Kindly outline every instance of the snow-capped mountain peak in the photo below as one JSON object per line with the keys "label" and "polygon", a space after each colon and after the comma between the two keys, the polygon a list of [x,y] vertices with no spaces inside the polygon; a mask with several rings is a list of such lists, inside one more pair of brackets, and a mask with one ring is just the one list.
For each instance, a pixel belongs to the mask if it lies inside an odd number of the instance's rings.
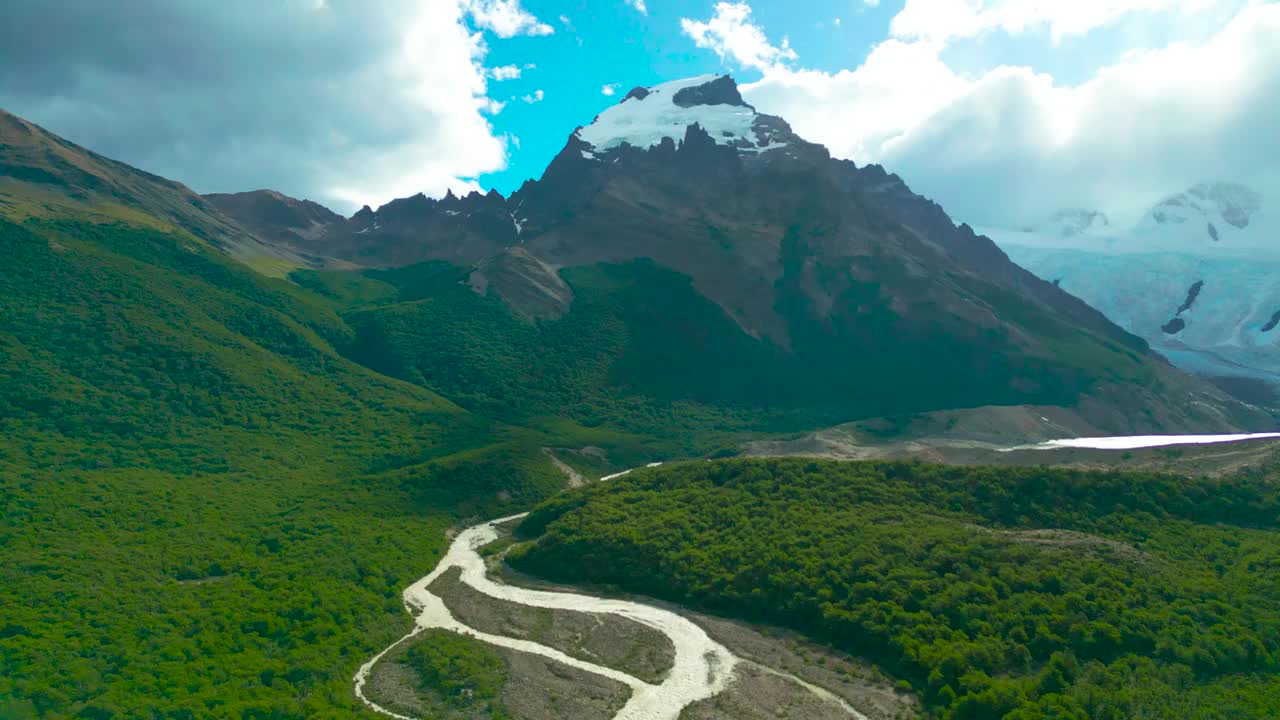
{"label": "snow-capped mountain peak", "polygon": [[677,143],[684,138],[688,127],[696,124],[717,143],[749,152],[759,152],[785,143],[785,136],[791,134],[783,122],[781,128],[767,116],[760,115],[742,99],[736,84],[730,76],[703,75],[664,83],[650,87],[638,87],[629,92],[620,103],[603,111],[591,124],[578,130],[574,135],[594,149],[585,152],[605,152],[624,144],[643,149],[654,147],[667,138]]}
{"label": "snow-capped mountain peak", "polygon": [[1181,224],[1190,221],[1218,222],[1239,229],[1247,228],[1251,219],[1261,208],[1262,195],[1247,187],[1236,183],[1214,182],[1198,184],[1186,191],[1167,198],[1153,208],[1148,215],[1149,221],[1158,225]]}
{"label": "snow-capped mountain peak", "polygon": [[1105,213],[1095,210],[1075,208],[1061,210],[1052,215],[1048,220],[1040,224],[1026,228],[1025,232],[1036,232],[1051,236],[1066,238],[1089,234],[1104,234],[1112,230],[1109,219]]}
{"label": "snow-capped mountain peak", "polygon": [[1166,252],[1195,254],[1207,257],[1231,257],[1280,261],[1280,214],[1271,209],[1263,195],[1241,184],[1226,182],[1202,182],[1182,192],[1169,196],[1155,205],[1134,225],[1127,228],[1111,225],[1106,215],[1098,211],[1073,209],[1059,211],[1043,222],[1017,228],[981,228],[982,232],[1002,245],[1079,250],[1115,254]]}
{"label": "snow-capped mountain peak", "polygon": [[1280,231],[1280,219],[1260,193],[1237,183],[1204,182],[1156,203],[1135,226],[1127,230],[1107,227],[1085,211],[1062,211],[1045,223],[1018,230],[987,230],[1012,260],[1101,310],[1109,319],[1145,339],[1178,366],[1212,377],[1244,378],[1280,388]]}
{"label": "snow-capped mountain peak", "polygon": [[1206,253],[1213,255],[1255,256],[1259,254],[1274,258],[1280,256],[1280,240],[1273,231],[1277,223],[1275,213],[1268,213],[1262,194],[1242,185],[1226,182],[1205,182],[1167,198],[1154,206],[1140,221],[1134,232],[1134,240],[1146,249]]}

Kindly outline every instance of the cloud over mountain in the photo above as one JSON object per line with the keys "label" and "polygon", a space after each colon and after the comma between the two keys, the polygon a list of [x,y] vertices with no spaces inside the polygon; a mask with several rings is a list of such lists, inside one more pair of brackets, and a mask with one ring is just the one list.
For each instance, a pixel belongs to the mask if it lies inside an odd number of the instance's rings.
{"label": "cloud over mountain", "polygon": [[832,72],[803,68],[803,55],[791,64],[775,60],[790,47],[770,44],[745,3],[718,3],[710,21],[691,21],[686,31],[698,45],[712,48],[740,67],[762,70],[763,78],[742,88],[745,96],[762,110],[787,117],[799,133],[829,146],[835,154],[858,161],[884,163],[945,205],[958,219],[979,224],[1000,224],[1041,217],[1065,204],[1103,208],[1122,218],[1134,216],[1164,195],[1203,179],[1223,178],[1241,181],[1269,192],[1280,192],[1280,148],[1265,142],[1280,108],[1280,4],[1252,3],[1226,15],[1230,19],[1201,42],[1133,49],[1074,83],[1033,67],[998,65],[974,74],[952,66],[948,50],[969,38],[995,34],[1006,37],[1044,31],[1054,40],[1087,33],[1125,18],[1172,17],[1176,22],[1205,23],[1216,17],[1210,0],[1102,0],[1093,3],[923,2],[910,0],[891,23],[892,36],[878,44],[859,67]]}
{"label": "cloud over mountain", "polygon": [[203,192],[271,187],[347,209],[421,191],[438,194],[475,185],[466,179],[501,168],[506,162],[506,140],[493,129],[485,114],[501,108],[486,96],[488,80],[512,76],[508,70],[486,71],[484,28],[499,37],[546,34],[552,30],[513,0],[390,0],[376,3],[288,0],[273,2],[190,3],[144,0],[123,4],[75,3],[75,11],[41,0],[9,0],[0,11],[0,106],[36,120],[57,132],[113,156],[181,180]]}

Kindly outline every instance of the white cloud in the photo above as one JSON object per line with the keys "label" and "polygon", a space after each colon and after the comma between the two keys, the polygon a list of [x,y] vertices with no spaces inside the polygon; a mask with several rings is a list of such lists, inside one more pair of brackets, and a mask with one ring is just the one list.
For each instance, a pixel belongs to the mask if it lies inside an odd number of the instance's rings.
{"label": "white cloud", "polygon": [[1280,144],[1264,140],[1275,136],[1275,120],[1280,112],[1280,4],[1247,8],[1205,44],[1133,52],[1080,85],[1066,86],[1024,68],[998,68],[971,84],[961,96],[885,147],[882,160],[915,179],[921,190],[946,197],[959,214],[993,225],[1010,215],[1019,221],[1037,219],[1065,205],[1100,208],[1127,222],[1162,197],[1202,180],[1237,180],[1280,197]]}
{"label": "white cloud", "polygon": [[554,34],[554,30],[551,26],[540,21],[522,6],[520,0],[466,0],[466,10],[476,27],[492,31],[500,38],[509,38],[519,35],[541,36]]}
{"label": "white cloud", "polygon": [[[940,201],[958,221],[992,225],[1034,219],[1067,205],[1105,209],[1123,223],[1163,196],[1205,179],[1239,180],[1280,197],[1280,143],[1269,143],[1280,106],[1280,3],[1253,3],[1198,45],[1177,44],[1157,50],[1134,50],[1080,82],[1066,83],[1024,67],[996,67],[974,74],[960,73],[945,62],[944,49],[970,35],[992,32],[1015,34],[1039,26],[1060,37],[1115,22],[1130,12],[1164,10],[1176,18],[1201,8],[1202,2],[1088,0],[1082,3],[970,2],[938,1],[938,22],[926,27],[920,14],[910,23],[894,21],[902,36],[880,42],[858,68],[828,72],[793,67],[766,59],[769,40],[750,20],[750,8],[735,6],[728,15],[718,4],[712,22],[690,24],[704,33],[687,32],[695,41],[744,67],[762,70],[763,79],[741,87],[745,97],[762,111],[784,116],[803,137],[826,144],[837,157],[880,163],[903,176],[915,189]],[[920,13],[920,0],[909,0],[902,13]],[[978,7],[978,14],[946,13],[948,8]],[[736,20],[712,31],[716,20]]]}
{"label": "white cloud", "polygon": [[619,86],[619,83],[614,83],[610,84],[606,84],[601,87],[601,93],[606,96],[614,96]]}
{"label": "white cloud", "polygon": [[642,14],[647,14],[647,9],[645,0],[626,0],[627,4]]}
{"label": "white cloud", "polygon": [[521,78],[522,68],[516,65],[505,65],[489,68],[488,74],[493,80],[502,81]]}
{"label": "white cloud", "polygon": [[785,38],[780,46],[770,44],[763,30],[752,21],[752,8],[745,2],[719,2],[715,5],[713,16],[706,22],[683,18],[680,22],[682,31],[694,40],[697,47],[713,49],[722,59],[731,58],[741,66],[764,71],[780,66],[786,61],[796,59],[796,55]]}
{"label": "white cloud", "polygon": [[891,22],[891,32],[895,37],[943,42],[956,38],[972,37],[995,30],[1016,34],[1047,25],[1055,42],[1067,35],[1079,35],[1111,23],[1128,14],[1176,10],[1189,13],[1205,9],[1212,4],[1212,0],[1080,0],[1060,1],[992,0],[908,0]]}
{"label": "white cloud", "polygon": [[[352,144],[341,149],[349,153],[336,165],[325,159],[315,169],[323,184],[323,196],[349,208],[365,204],[374,206],[418,192],[441,196],[445,191],[468,192],[479,187],[470,178],[506,167],[506,142],[496,135],[483,114],[500,112],[504,104],[487,98],[483,60],[485,49],[482,38],[466,29],[458,5],[451,3],[419,3],[419,14],[406,25],[399,52],[386,67],[377,69],[373,79],[391,92],[391,104],[381,103],[368,114],[390,113],[379,119],[382,131],[397,134],[400,140],[384,145]],[[415,131],[424,115],[436,121]]]}
{"label": "white cloud", "polygon": [[545,95],[543,89],[537,89],[534,93],[525,95],[520,98],[524,103],[532,104],[540,102],[544,99]]}
{"label": "white cloud", "polygon": [[[498,5],[460,0],[381,0],[375,3],[237,0],[214,3],[132,0],[124,4],[87,3],[71,14],[40,0],[5,0],[0,23],[0,105],[98,152],[185,183],[200,192],[231,192],[267,187],[349,211],[419,192],[435,195],[476,187],[471,179],[506,167],[509,140],[491,127],[489,117],[504,105],[488,97],[493,73],[484,67],[487,46],[472,13],[494,12]],[[37,43],[23,41],[23,36],[43,38]],[[251,9],[253,23],[243,21]]]}
{"label": "white cloud", "polygon": [[789,121],[801,135],[828,145],[834,154],[863,162],[883,156],[884,144],[902,135],[914,123],[965,92],[966,83],[940,60],[934,48],[921,44],[890,40],[876,47],[861,67],[832,74],[811,70],[772,69],[760,82],[742,86],[753,104],[765,111],[781,115]]}

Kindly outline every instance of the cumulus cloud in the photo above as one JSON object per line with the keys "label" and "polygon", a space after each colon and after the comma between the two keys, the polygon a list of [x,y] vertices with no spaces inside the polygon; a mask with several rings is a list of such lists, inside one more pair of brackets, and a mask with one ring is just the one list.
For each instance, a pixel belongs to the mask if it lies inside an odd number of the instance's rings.
{"label": "cumulus cloud", "polygon": [[[1134,52],[1077,86],[1064,86],[1024,68],[997,68],[970,85],[960,97],[885,147],[884,161],[909,172],[922,189],[951,197],[957,212],[980,222],[998,225],[1005,215],[1031,221],[1065,205],[1105,209],[1128,221],[1164,196],[1203,180],[1238,180],[1273,195],[1280,189],[1280,146],[1273,142],[1280,104],[1280,4],[1247,9],[1205,44]],[[966,189],[965,176],[981,184]]]}
{"label": "cumulus cloud", "polygon": [[647,14],[647,9],[645,0],[626,0],[627,4],[642,14]]}
{"label": "cumulus cloud", "polygon": [[698,47],[711,49],[723,59],[731,59],[742,67],[765,71],[781,66],[787,61],[796,59],[796,55],[785,38],[780,46],[775,46],[770,43],[762,28],[754,23],[750,6],[745,2],[718,2],[714,8],[713,16],[707,21],[698,21],[683,17],[680,23],[682,31],[692,39]]}
{"label": "cumulus cloud", "polygon": [[619,86],[619,83],[614,83],[610,84],[606,84],[601,87],[601,94],[608,96],[614,96]]}
{"label": "cumulus cloud", "polygon": [[522,74],[522,67],[515,65],[506,65],[493,67],[489,69],[489,77],[495,80],[500,81],[516,79],[520,78]]}
{"label": "cumulus cloud", "polygon": [[534,93],[525,95],[520,98],[524,103],[532,104],[540,102],[545,98],[545,94],[542,89],[538,89]]}
{"label": "cumulus cloud", "polygon": [[1176,10],[1189,13],[1205,9],[1212,4],[1211,0],[1073,0],[1069,2],[1028,2],[1024,0],[909,0],[891,22],[891,31],[894,37],[940,41],[976,36],[989,31],[1000,30],[1013,35],[1044,26],[1048,27],[1055,42],[1067,35],[1078,35],[1111,23],[1127,14]]}
{"label": "cumulus cloud", "polygon": [[551,26],[539,20],[522,7],[520,0],[469,0],[466,4],[466,10],[477,27],[491,31],[501,38],[509,38],[519,35],[541,36],[554,34],[554,30]]}
{"label": "cumulus cloud", "polygon": [[[1160,198],[1204,179],[1237,180],[1280,196],[1280,145],[1268,142],[1280,105],[1280,4],[1252,3],[1202,43],[1132,51],[1078,83],[1066,83],[1024,67],[996,67],[974,75],[959,72],[945,62],[947,45],[977,32],[1019,33],[1037,27],[1064,35],[1112,22],[1129,12],[1195,12],[1200,4],[1138,0],[1134,2],[1024,3],[958,2],[976,11],[930,27],[919,20],[894,25],[901,34],[878,44],[859,67],[828,73],[753,60],[753,54],[724,53],[742,66],[762,70],[762,80],[742,86],[745,97],[763,111],[784,116],[802,136],[827,145],[836,156],[883,164],[902,175],[916,189],[939,200],[956,219],[979,225],[1002,225],[1038,219],[1065,205],[1105,209],[1120,221],[1131,220]],[[911,13],[918,0],[908,0],[902,14]]]}
{"label": "cumulus cloud", "polygon": [[859,68],[830,74],[822,71],[778,69],[768,73],[761,81],[743,87],[753,104],[765,111],[782,115],[804,136],[827,145],[836,155],[864,162],[880,158],[887,143],[902,136],[914,123],[961,95],[968,85],[939,59],[936,48],[922,44],[890,40],[878,45]]}
{"label": "cumulus cloud", "polygon": [[[496,134],[485,116],[503,108],[487,96],[486,41],[476,28],[491,25],[505,33],[518,26],[497,18],[519,4],[449,0],[388,0],[379,3],[230,1],[221,4],[139,0],[124,4],[79,3],[74,14],[42,0],[6,0],[0,24],[0,105],[101,153],[186,183],[201,192],[238,191],[266,187],[324,202],[345,211],[422,191],[435,195],[475,187],[470,178],[505,167],[508,139]],[[525,19],[522,32],[537,31]]]}

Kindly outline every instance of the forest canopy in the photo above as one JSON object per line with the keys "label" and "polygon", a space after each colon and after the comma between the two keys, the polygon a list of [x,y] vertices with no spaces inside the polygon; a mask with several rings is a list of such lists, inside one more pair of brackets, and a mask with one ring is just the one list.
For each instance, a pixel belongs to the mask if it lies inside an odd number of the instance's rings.
{"label": "forest canopy", "polygon": [[852,463],[773,459],[696,462],[651,469],[549,500],[525,520],[520,533],[538,538],[511,555],[515,567],[560,581],[604,584],[746,619],[788,626],[874,662],[918,691],[932,716],[959,719],[1262,718],[1280,714],[1280,537],[1276,532],[1280,504],[1272,474],[1255,473],[1222,479],[1191,479],[1166,475],[1034,468],[963,468],[914,463]]}

